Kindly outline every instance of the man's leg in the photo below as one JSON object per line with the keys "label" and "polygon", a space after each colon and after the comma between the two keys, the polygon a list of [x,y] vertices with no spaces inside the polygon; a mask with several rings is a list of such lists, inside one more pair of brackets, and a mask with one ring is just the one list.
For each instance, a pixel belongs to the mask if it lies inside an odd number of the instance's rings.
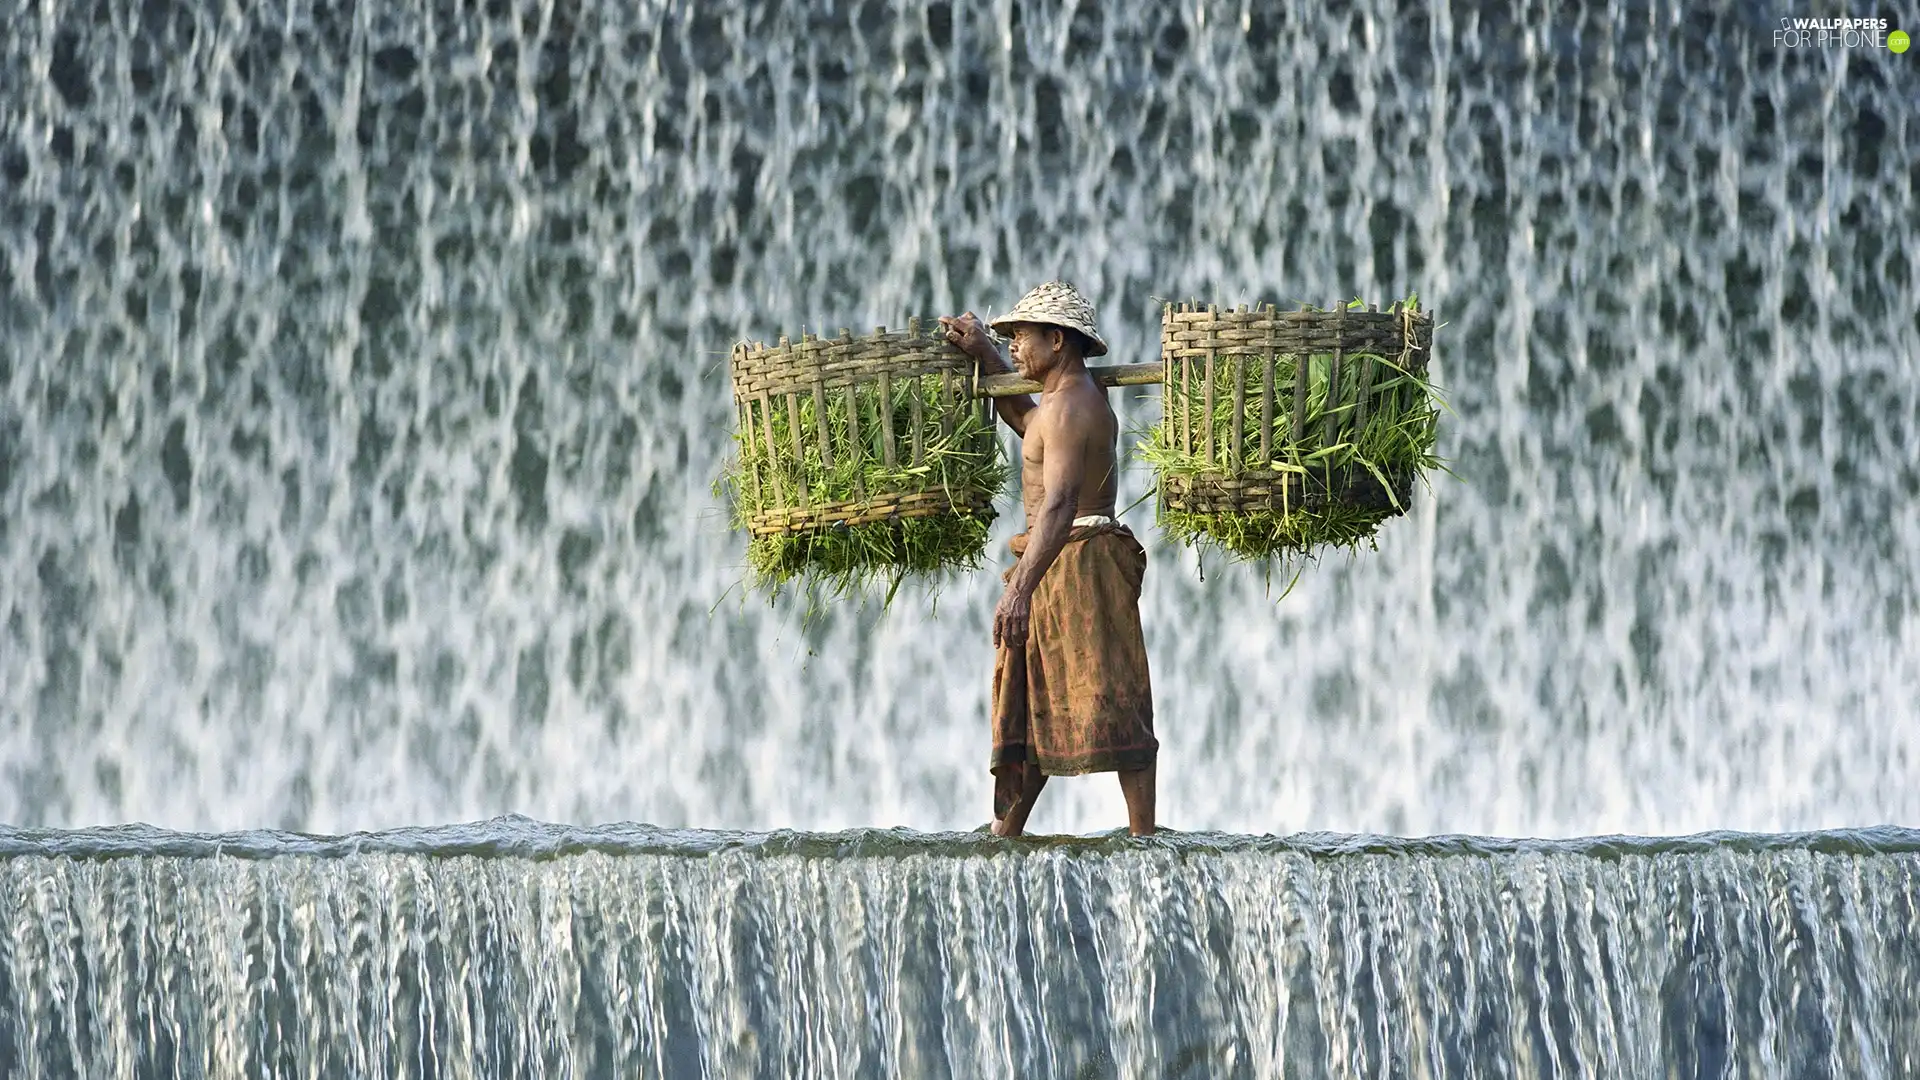
{"label": "man's leg", "polygon": [[1155,796],[1156,766],[1150,765],[1143,769],[1117,772],[1128,813],[1130,831],[1135,837],[1155,834]]}
{"label": "man's leg", "polygon": [[1046,783],[1047,777],[1037,764],[1030,761],[1021,767],[1022,783],[1019,800],[1007,813],[1006,817],[994,822],[993,831],[996,835],[1004,837],[1016,837],[1021,835],[1036,798]]}

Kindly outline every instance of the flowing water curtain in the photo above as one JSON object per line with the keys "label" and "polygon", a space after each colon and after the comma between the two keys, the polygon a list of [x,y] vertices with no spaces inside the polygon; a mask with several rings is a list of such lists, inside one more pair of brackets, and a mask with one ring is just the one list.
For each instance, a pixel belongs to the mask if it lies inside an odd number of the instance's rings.
{"label": "flowing water curtain", "polygon": [[[1911,698],[1920,520],[1902,512],[1914,491],[1910,196],[1917,135],[1885,51],[1777,52],[1760,17],[1666,3],[1518,4],[1500,21],[1457,7],[1109,3],[320,5],[25,5],[0,36],[0,788],[0,819],[58,825],[127,820],[336,829],[524,812],[555,819],[826,827],[881,820],[970,829],[991,580],[871,620],[850,611],[720,604],[746,559],[708,485],[728,449],[727,350],[767,327],[865,327],[1010,302],[1031,283],[1062,275],[1089,292],[1119,362],[1150,359],[1159,296],[1324,303],[1329,295],[1421,296],[1447,315],[1434,380],[1454,391],[1440,451],[1462,477],[1381,530],[1381,560],[1324,560],[1277,609],[1256,574],[1196,575],[1154,539],[1148,506],[1129,519],[1153,546],[1143,609],[1172,758],[1162,802],[1190,826],[1550,833],[1794,827],[1913,817]],[[1106,796],[1063,785],[1050,830],[1103,827]],[[1158,416],[1152,390],[1113,395],[1129,429]],[[1123,499],[1149,491],[1151,470],[1129,467]]]}

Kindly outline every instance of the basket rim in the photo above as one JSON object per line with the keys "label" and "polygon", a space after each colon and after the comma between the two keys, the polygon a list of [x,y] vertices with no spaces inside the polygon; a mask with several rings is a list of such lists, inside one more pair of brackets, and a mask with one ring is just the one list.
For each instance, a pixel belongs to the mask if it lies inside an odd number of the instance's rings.
{"label": "basket rim", "polygon": [[957,516],[994,516],[992,492],[984,488],[934,489],[873,495],[864,499],[842,500],[813,506],[762,510],[751,513],[747,520],[748,531],[755,538],[780,535],[802,535],[840,526],[858,525],[910,518],[934,517],[949,514]]}
{"label": "basket rim", "polygon": [[964,377],[975,374],[978,362],[949,341],[936,329],[926,327],[915,317],[904,330],[876,327],[872,334],[855,336],[845,328],[834,338],[802,333],[798,342],[783,334],[771,345],[764,341],[737,341],[730,354],[729,369],[736,402],[789,393],[811,393],[814,388],[839,389],[869,383],[883,374],[908,377],[946,373]]}
{"label": "basket rim", "polygon": [[1270,511],[1282,507],[1292,510],[1310,510],[1330,502],[1368,510],[1381,510],[1389,517],[1408,512],[1416,476],[1414,469],[1388,470],[1388,487],[1364,467],[1346,466],[1332,471],[1334,477],[1268,472],[1159,473],[1155,488],[1162,506],[1188,513],[1211,515]]}
{"label": "basket rim", "polygon": [[1366,309],[1343,307],[1328,309],[1304,307],[1284,310],[1274,303],[1229,305],[1192,301],[1178,302],[1168,301],[1163,304],[1163,323],[1216,321],[1239,324],[1272,323],[1278,325],[1314,324],[1322,322],[1353,325],[1376,323],[1401,325],[1410,317],[1414,323],[1431,323],[1434,317],[1432,309],[1420,307],[1404,308],[1401,301],[1395,301],[1387,311],[1371,303]]}

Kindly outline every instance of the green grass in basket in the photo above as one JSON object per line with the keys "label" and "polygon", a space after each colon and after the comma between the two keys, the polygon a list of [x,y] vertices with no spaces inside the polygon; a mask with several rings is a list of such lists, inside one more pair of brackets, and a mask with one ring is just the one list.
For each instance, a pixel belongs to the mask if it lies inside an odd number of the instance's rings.
{"label": "green grass in basket", "polygon": [[[1164,387],[1162,420],[1141,444],[1140,455],[1162,475],[1248,476],[1264,471],[1302,476],[1313,485],[1335,485],[1354,470],[1363,470],[1393,491],[1392,478],[1409,475],[1424,479],[1427,471],[1445,466],[1434,452],[1439,412],[1445,406],[1425,376],[1412,370],[1409,356],[1344,355],[1338,392],[1331,387],[1332,355],[1247,357],[1240,365],[1216,359],[1212,414],[1206,416],[1204,378],[1198,364],[1184,396],[1179,378]],[[1397,510],[1362,508],[1330,498],[1253,513],[1192,513],[1161,507],[1159,523],[1164,532],[1187,545],[1204,544],[1243,559],[1291,561],[1330,546],[1352,550],[1372,539],[1380,524]],[[1304,420],[1297,435],[1292,429],[1294,374],[1304,362],[1308,378]],[[1241,453],[1233,454],[1233,402],[1235,377],[1246,380]],[[1374,372],[1365,423],[1356,432],[1362,360],[1372,360]],[[1273,416],[1264,416],[1262,364],[1274,364]],[[1193,453],[1184,451],[1182,407],[1192,410]],[[1258,461],[1261,426],[1269,427],[1271,461]],[[1213,431],[1213,462],[1204,458],[1205,430]],[[1332,421],[1332,440],[1326,438],[1329,417]],[[1416,298],[1402,304],[1416,310]]]}
{"label": "green grass in basket", "polygon": [[[769,454],[756,405],[753,436],[735,432],[735,454],[715,488],[729,499],[733,524],[744,532],[752,516],[761,509],[800,506],[798,491],[804,486],[811,506],[880,495],[926,491],[983,492],[988,501],[1003,488],[1008,474],[992,439],[991,424],[976,407],[955,407],[951,433],[940,429],[940,379],[927,376],[892,380],[890,387],[896,466],[885,466],[877,384],[858,386],[860,453],[856,464],[847,416],[847,387],[826,390],[826,425],[834,464],[828,468],[819,448],[820,419],[810,393],[799,398],[801,456],[794,455],[791,423],[784,397],[776,398],[771,418],[774,452]],[[904,573],[928,574],[950,568],[979,568],[994,516],[991,510],[826,527],[803,533],[751,538],[747,563],[755,585],[774,588],[799,577],[826,586],[831,593],[844,596],[882,578],[898,583]],[[912,465],[913,394],[922,397],[922,464]],[[775,477],[784,502],[776,502]]]}

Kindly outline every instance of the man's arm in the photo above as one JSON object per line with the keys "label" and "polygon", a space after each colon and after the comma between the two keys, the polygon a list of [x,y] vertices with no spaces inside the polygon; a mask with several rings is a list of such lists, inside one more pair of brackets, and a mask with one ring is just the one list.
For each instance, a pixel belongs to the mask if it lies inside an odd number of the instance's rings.
{"label": "man's arm", "polygon": [[1027,549],[1011,573],[1005,593],[995,613],[994,641],[1020,645],[1027,638],[1031,597],[1043,577],[1066,544],[1078,504],[1086,450],[1086,425],[1080,417],[1061,413],[1046,422],[1044,463],[1042,469],[1045,496],[1036,519],[1029,531]]}
{"label": "man's arm", "polygon": [[[979,361],[984,374],[990,375],[1011,373],[1012,369],[994,345],[984,326],[972,312],[959,317],[943,317],[939,322],[948,330],[948,340]],[[994,398],[996,411],[1003,421],[1018,435],[1025,437],[1029,414],[1037,407],[1032,395],[1014,395]]]}
{"label": "man's arm", "polygon": [[1078,417],[1060,414],[1048,427],[1042,471],[1045,496],[1035,523],[1030,531],[1027,550],[1012,574],[1008,585],[1030,596],[1047,570],[1064,547],[1078,506],[1086,452],[1085,425],[1077,422]]}

